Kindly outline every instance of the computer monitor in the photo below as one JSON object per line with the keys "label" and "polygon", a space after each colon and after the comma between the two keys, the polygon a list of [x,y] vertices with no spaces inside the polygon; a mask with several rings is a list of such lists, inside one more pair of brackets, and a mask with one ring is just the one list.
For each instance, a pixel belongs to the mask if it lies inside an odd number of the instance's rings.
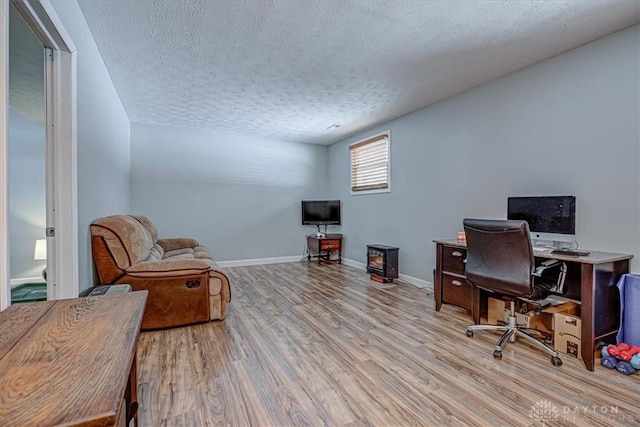
{"label": "computer monitor", "polygon": [[536,197],[508,197],[507,218],[514,220],[524,220],[528,223],[532,239],[535,241],[546,241],[562,243],[575,243],[575,196],[540,196]]}

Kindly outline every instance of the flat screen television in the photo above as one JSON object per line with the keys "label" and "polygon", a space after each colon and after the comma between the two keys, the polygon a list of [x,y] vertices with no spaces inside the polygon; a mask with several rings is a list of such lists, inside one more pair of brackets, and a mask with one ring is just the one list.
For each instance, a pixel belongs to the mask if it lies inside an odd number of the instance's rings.
{"label": "flat screen television", "polygon": [[312,201],[302,201],[302,225],[341,225],[341,204],[339,200],[314,200]]}
{"label": "flat screen television", "polygon": [[527,221],[533,239],[568,242],[575,241],[575,210],[576,198],[573,196],[539,196],[535,197],[508,197],[507,219],[514,220],[523,220]]}

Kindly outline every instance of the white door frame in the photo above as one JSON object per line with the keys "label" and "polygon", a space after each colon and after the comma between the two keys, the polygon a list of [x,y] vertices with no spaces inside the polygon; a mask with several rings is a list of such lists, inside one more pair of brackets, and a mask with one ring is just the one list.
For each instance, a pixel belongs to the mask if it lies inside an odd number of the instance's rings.
{"label": "white door frame", "polygon": [[[47,227],[53,228],[55,235],[47,238],[48,299],[76,298],[79,290],[78,275],[77,177],[76,82],[76,48],[48,0],[10,0],[43,44],[48,49],[45,70],[46,134]],[[0,88],[0,311],[10,306],[10,286],[8,230],[8,160],[7,152],[9,37],[9,2],[0,0]]]}

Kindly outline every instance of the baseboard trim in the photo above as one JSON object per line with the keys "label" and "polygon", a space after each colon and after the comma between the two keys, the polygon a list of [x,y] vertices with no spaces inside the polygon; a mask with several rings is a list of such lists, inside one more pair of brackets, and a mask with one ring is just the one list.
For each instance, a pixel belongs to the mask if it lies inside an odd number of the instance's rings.
{"label": "baseboard trim", "polygon": [[303,259],[299,255],[297,256],[275,257],[268,258],[252,259],[225,261],[215,262],[221,267],[234,267],[247,266],[258,265],[271,264],[282,263],[299,262]]}
{"label": "baseboard trim", "polygon": [[361,269],[366,270],[366,265],[363,263],[346,258],[342,258],[342,264],[352,267]]}
{"label": "baseboard trim", "polygon": [[[433,291],[434,287],[432,282],[421,279],[411,276],[403,274],[399,274],[399,279],[414,286],[418,288],[425,289]],[[364,263],[345,258],[343,258],[342,263],[345,265],[356,268],[366,270],[366,264]]]}
{"label": "baseboard trim", "polygon": [[428,281],[411,276],[400,274],[399,277],[401,280],[411,284],[418,288],[425,289],[433,291],[434,289],[433,282]]}

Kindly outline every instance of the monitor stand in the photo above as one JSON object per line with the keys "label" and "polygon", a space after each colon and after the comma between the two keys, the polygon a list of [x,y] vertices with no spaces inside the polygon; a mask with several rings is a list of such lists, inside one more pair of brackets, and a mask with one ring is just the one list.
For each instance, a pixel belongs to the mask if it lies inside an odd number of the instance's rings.
{"label": "monitor stand", "polygon": [[533,249],[536,250],[540,251],[553,249],[554,247],[553,241],[536,239],[533,239],[532,242]]}

